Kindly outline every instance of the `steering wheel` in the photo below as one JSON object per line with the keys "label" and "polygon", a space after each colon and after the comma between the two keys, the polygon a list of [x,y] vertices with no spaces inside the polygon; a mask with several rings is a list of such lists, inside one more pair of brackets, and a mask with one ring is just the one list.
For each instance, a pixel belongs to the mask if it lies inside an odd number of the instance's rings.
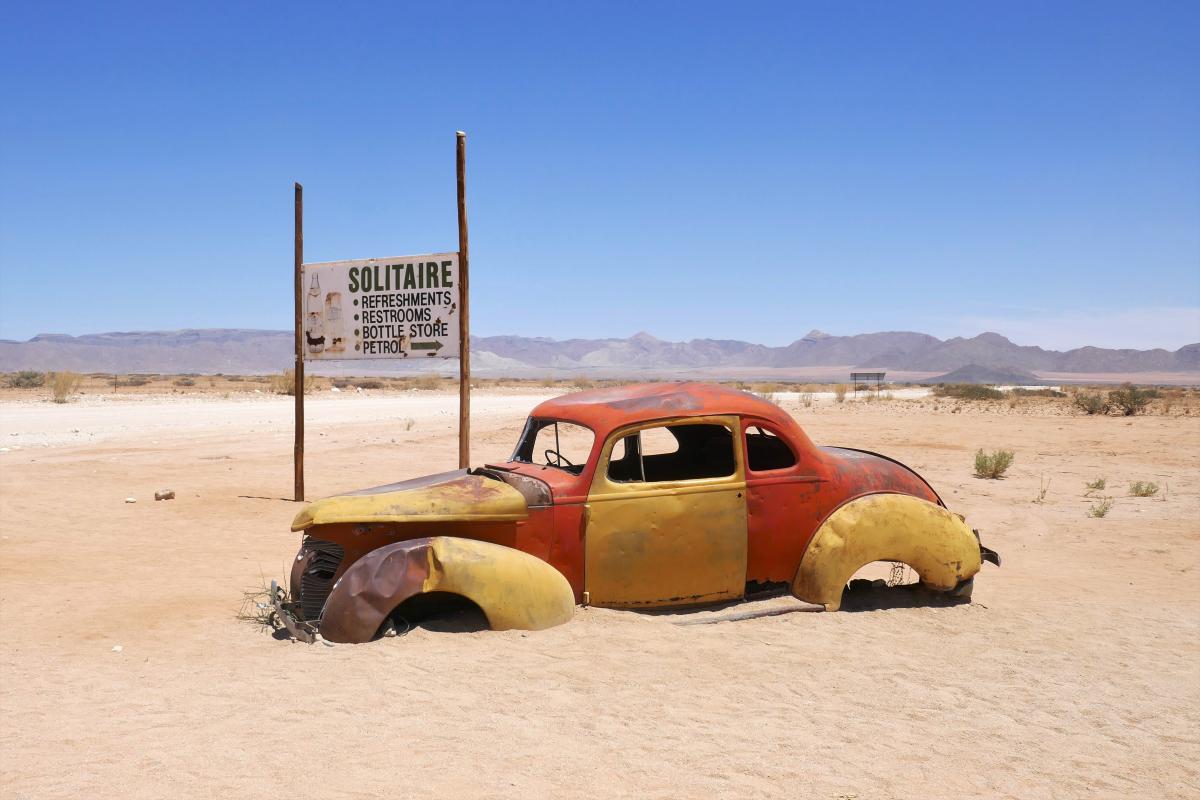
{"label": "steering wheel", "polygon": [[544,455],[548,465],[551,464],[551,459],[553,455],[555,466],[560,466],[564,463],[568,466],[575,466],[570,460],[554,449],[549,448],[544,451]]}

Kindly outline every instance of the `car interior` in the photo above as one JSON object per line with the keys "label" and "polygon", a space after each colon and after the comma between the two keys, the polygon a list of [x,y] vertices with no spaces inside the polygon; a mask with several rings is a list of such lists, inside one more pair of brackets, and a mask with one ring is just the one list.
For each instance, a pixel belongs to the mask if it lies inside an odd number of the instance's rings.
{"label": "car interior", "polygon": [[[614,449],[614,454],[623,447],[624,452],[617,458],[610,459],[608,472],[609,480],[623,482],[656,482],[721,477],[733,474],[735,470],[734,447],[732,432],[726,426],[717,424],[678,424],[648,429],[626,436]],[[665,430],[673,438],[674,449],[665,452],[663,447],[647,447],[644,441],[660,430]],[[656,445],[664,439],[655,440]]]}

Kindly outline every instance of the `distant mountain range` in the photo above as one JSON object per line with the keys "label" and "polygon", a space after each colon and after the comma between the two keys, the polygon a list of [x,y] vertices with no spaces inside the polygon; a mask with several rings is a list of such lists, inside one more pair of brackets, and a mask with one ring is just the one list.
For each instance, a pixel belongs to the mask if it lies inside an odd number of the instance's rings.
{"label": "distant mountain range", "polygon": [[[644,332],[627,338],[561,340],[513,336],[475,336],[472,349],[474,369],[481,375],[591,374],[598,377],[662,372],[664,377],[695,374],[771,372],[837,368],[883,369],[893,373],[939,374],[972,368],[963,374],[1100,373],[1200,373],[1200,342],[1173,351],[1084,347],[1062,352],[1015,344],[995,332],[944,340],[916,332],[882,332],[837,337],[815,330],[788,345],[776,348],[737,340],[698,339],[685,342],[664,341]],[[205,329],[172,331],[111,333],[77,336],[42,334],[24,342],[0,340],[0,371],[69,369],[82,372],[257,373],[277,371],[291,364],[293,343],[292,332],[237,329]],[[362,361],[323,366],[326,372],[398,371],[396,361]]]}

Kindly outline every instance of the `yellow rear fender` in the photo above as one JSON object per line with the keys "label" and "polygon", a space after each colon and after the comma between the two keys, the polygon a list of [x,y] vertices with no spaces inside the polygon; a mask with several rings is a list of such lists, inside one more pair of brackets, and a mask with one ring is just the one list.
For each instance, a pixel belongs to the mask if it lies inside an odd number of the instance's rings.
{"label": "yellow rear fender", "polygon": [[463,596],[481,608],[492,630],[541,630],[570,621],[574,611],[574,594],[567,580],[556,568],[528,553],[493,543],[453,537],[432,537],[399,542],[371,551],[350,566],[331,590],[318,627],[322,636],[332,642],[363,642],[372,640],[384,622],[401,603],[422,593],[441,592]]}
{"label": "yellow rear fender", "polygon": [[901,562],[913,568],[927,588],[948,592],[981,570],[980,542],[961,517],[936,504],[910,495],[894,494],[872,494],[850,501],[831,514],[815,533],[801,561],[793,586],[794,595],[803,601],[823,605],[827,611],[839,610],[844,586],[861,567],[876,561]]}

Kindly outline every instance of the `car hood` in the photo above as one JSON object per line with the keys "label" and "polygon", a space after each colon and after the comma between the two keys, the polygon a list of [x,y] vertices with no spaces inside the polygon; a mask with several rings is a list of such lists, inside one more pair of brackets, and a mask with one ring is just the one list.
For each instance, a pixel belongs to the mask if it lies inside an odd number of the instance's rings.
{"label": "car hood", "polygon": [[292,531],[301,531],[317,525],[344,523],[380,523],[471,521],[482,522],[522,520],[528,517],[527,501],[522,493],[505,482],[479,474],[472,474],[463,469],[372,488],[318,500],[305,507],[294,519],[291,527]]}

